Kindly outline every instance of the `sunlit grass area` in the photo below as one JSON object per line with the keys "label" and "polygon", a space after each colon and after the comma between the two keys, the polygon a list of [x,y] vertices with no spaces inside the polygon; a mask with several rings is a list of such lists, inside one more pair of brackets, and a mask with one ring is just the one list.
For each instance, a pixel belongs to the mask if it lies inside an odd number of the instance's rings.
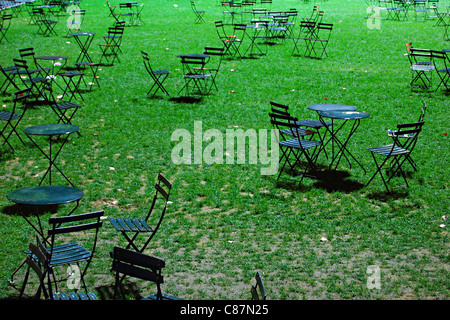
{"label": "sunlit grass area", "polygon": [[[76,213],[104,210],[107,217],[138,217],[146,214],[151,204],[156,176],[161,172],[173,183],[168,209],[160,229],[145,252],[165,260],[163,292],[186,299],[249,299],[251,282],[257,270],[262,274],[269,299],[446,299],[450,298],[448,225],[449,199],[448,96],[442,92],[413,92],[410,87],[411,71],[405,48],[405,43],[412,42],[415,47],[441,50],[450,46],[444,39],[444,27],[436,25],[436,17],[421,22],[411,9],[407,20],[389,20],[383,10],[377,28],[369,28],[367,20],[374,13],[368,9],[369,1],[342,0],[314,1],[273,0],[270,10],[299,10],[295,32],[302,17],[310,17],[314,4],[324,11],[323,21],[334,25],[325,58],[315,59],[292,55],[293,41],[288,39],[266,48],[267,54],[258,59],[224,59],[216,79],[218,90],[194,102],[182,100],[183,71],[178,54],[202,53],[205,46],[221,46],[214,21],[229,20],[218,0],[196,0],[197,9],[205,11],[203,23],[196,23],[189,1],[144,0],[141,25],[125,27],[119,60],[112,66],[100,66],[98,73],[100,85],[83,92],[83,99],[74,100],[82,105],[72,122],[80,127],[81,136],[72,135],[57,158],[58,165],[78,188],[85,192]],[[298,178],[284,171],[278,181],[275,175],[262,175],[263,162],[250,163],[248,153],[245,162],[175,164],[171,152],[178,142],[173,139],[173,132],[183,129],[194,136],[195,123],[201,123],[203,133],[213,128],[225,136],[226,130],[270,130],[270,100],[289,105],[291,113],[300,118],[317,118],[317,113],[307,109],[309,105],[322,103],[349,104],[369,113],[347,145],[368,172],[343,160],[336,171],[329,171],[320,180],[304,178],[300,187]],[[17,299],[26,269],[18,270],[13,286],[8,283],[12,273],[25,257],[25,251],[34,239],[35,232],[18,213],[7,195],[18,188],[38,185],[49,163],[23,133],[26,147],[16,139],[11,140],[16,150],[13,154],[6,145],[2,146],[0,229],[2,237],[0,255],[0,298]],[[393,192],[387,193],[380,178],[365,186],[376,168],[367,148],[392,142],[386,132],[400,123],[416,121],[425,101],[428,106],[422,133],[414,151],[418,172],[406,166],[409,188],[400,176],[390,182]],[[23,13],[14,18],[7,39],[0,44],[2,66],[11,65],[20,48],[34,47],[36,55],[61,55],[70,57],[66,65],[72,67],[80,50],[72,37],[67,37],[66,13],[58,17],[57,36],[44,37],[37,34],[24,7]],[[87,277],[90,290],[107,300],[114,282],[110,254],[114,246],[126,246],[125,241],[105,219],[97,249]],[[82,0],[79,6],[87,11],[81,30],[96,33],[89,52],[95,62],[101,58],[100,44],[114,20],[105,1]],[[171,97],[159,93],[153,98],[146,96],[152,84],[142,62],[141,50],[148,52],[155,69],[164,68],[172,72],[164,84]],[[56,122],[54,111],[43,106],[27,112],[19,127],[19,132],[30,125]],[[369,266],[380,268],[380,288],[368,289]],[[143,296],[155,292],[153,286],[130,279],[129,286]],[[64,205],[40,214],[45,226],[50,216],[63,215],[71,208]],[[12,88],[0,97],[3,108],[12,107]],[[68,184],[55,172],[54,183]],[[214,140],[204,139],[202,149],[207,148]],[[445,11],[450,3],[442,0],[438,3]],[[32,285],[25,293],[31,297],[34,293]],[[321,156],[318,161],[326,166],[327,159]],[[434,74],[433,85],[440,79]]]}

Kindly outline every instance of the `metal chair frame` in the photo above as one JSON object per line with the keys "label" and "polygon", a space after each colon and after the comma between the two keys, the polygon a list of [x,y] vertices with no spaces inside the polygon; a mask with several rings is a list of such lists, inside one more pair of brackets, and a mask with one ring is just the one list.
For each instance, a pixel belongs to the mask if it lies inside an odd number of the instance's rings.
{"label": "metal chair frame", "polygon": [[146,70],[151,77],[153,81],[153,84],[147,94],[148,96],[153,91],[152,96],[153,98],[159,90],[160,90],[167,95],[170,96],[170,95],[166,89],[165,90],[164,83],[165,81],[171,72],[165,69],[161,69],[153,70],[148,53],[143,51],[141,51],[142,56],[144,65]]}
{"label": "metal chair frame", "polygon": [[[142,218],[110,218],[109,220],[116,230],[121,233],[128,243],[126,249],[132,248],[138,252],[143,252],[158,231],[164,218],[172,185],[160,172],[157,177],[157,182],[155,185],[155,194],[150,208],[146,216]],[[153,227],[149,225],[149,219],[155,215],[156,208],[156,204],[159,200],[160,196],[163,203],[159,214]],[[139,235],[147,235],[147,239],[138,240]],[[137,243],[139,241],[141,244],[139,247]],[[131,233],[131,236],[127,235]]]}

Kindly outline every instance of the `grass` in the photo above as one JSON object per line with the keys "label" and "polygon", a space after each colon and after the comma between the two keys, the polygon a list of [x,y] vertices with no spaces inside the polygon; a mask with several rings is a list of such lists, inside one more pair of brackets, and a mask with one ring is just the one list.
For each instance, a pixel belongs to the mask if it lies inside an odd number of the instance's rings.
{"label": "grass", "polygon": [[[326,59],[319,60],[291,56],[291,41],[268,48],[268,54],[260,59],[224,60],[217,82],[220,90],[196,103],[184,103],[162,96],[152,99],[145,96],[151,83],[144,71],[139,50],[146,50],[151,54],[155,67],[171,70],[166,86],[174,99],[183,84],[179,53],[200,53],[206,45],[220,45],[213,22],[224,17],[217,1],[198,0],[197,9],[206,9],[205,24],[193,24],[194,18],[188,1],[172,2],[147,0],[143,14],[144,26],[126,27],[119,64],[99,70],[101,87],[84,94],[83,107],[73,121],[81,127],[82,137],[72,137],[57,160],[74,183],[85,192],[78,213],[104,209],[106,216],[137,216],[148,210],[156,174],[161,171],[173,184],[170,206],[162,227],[146,252],[166,260],[164,292],[188,299],[248,299],[251,279],[257,270],[262,273],[269,299],[446,299],[450,298],[448,227],[442,217],[449,214],[448,179],[448,97],[441,92],[425,93],[412,92],[409,84],[411,76],[404,45],[411,40],[416,47],[442,49],[449,46],[443,40],[443,27],[435,27],[435,20],[416,22],[412,13],[407,21],[381,20],[380,29],[367,29],[366,1],[332,0],[318,3],[325,12],[324,21],[335,24]],[[171,160],[171,151],[176,144],[170,137],[176,129],[194,130],[194,121],[201,121],[204,132],[209,129],[269,129],[269,101],[285,102],[298,117],[315,117],[305,107],[317,103],[338,103],[355,105],[372,115],[365,119],[349,145],[369,173],[343,165],[325,181],[305,179],[300,189],[297,180],[286,174],[277,182],[275,176],[261,176],[261,164],[209,164],[176,165]],[[48,164],[30,142],[25,148],[15,140],[16,153],[2,149],[0,229],[2,233],[0,260],[0,298],[16,299],[24,275],[23,268],[17,275],[14,287],[8,284],[11,273],[24,257],[24,252],[34,233],[5,196],[17,188],[36,185]],[[385,131],[400,122],[415,121],[425,100],[428,106],[424,131],[414,154],[420,170],[409,177],[410,188],[403,186],[400,178],[393,194],[387,194],[380,179],[364,187],[375,167],[366,148],[390,142]],[[57,27],[58,36],[44,37],[35,34],[35,27],[28,24],[28,15],[14,19],[7,41],[1,44],[0,64],[9,66],[21,47],[34,47],[38,55],[68,55],[73,63],[78,49],[73,39],[64,37],[66,31],[63,16]],[[109,255],[113,246],[125,244],[109,223],[105,221],[96,255],[88,275],[90,288],[101,295],[114,283]],[[94,59],[100,57],[99,43],[113,21],[104,2],[83,0],[81,6],[88,11],[82,30],[97,32],[91,48]],[[50,110],[42,108],[28,112],[20,128],[56,120]],[[301,16],[309,16],[313,3],[273,0],[272,9],[298,8]],[[381,289],[367,289],[368,266],[380,266]],[[143,295],[155,288],[138,284],[138,289]],[[2,105],[10,106],[12,95],[3,95]],[[40,217],[44,222],[54,213],[46,212]]]}

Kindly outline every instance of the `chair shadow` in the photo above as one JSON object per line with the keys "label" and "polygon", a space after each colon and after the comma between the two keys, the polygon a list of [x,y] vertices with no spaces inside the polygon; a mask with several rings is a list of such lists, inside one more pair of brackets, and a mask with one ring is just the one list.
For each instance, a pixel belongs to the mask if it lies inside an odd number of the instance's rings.
{"label": "chair shadow", "polygon": [[[142,289],[135,283],[126,282],[123,286],[123,291],[127,299],[140,300],[145,298],[139,293]],[[114,284],[109,284],[111,285],[106,285],[95,288],[96,295],[99,300],[114,300]],[[117,299],[122,299],[122,296],[119,290]]]}

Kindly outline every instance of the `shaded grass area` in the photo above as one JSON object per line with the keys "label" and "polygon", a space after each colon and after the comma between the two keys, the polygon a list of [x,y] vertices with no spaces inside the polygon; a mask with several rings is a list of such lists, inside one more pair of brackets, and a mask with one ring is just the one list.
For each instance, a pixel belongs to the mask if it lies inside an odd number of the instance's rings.
{"label": "shaded grass area", "polygon": [[[381,20],[380,29],[367,29],[366,1],[327,1],[318,3],[325,12],[324,21],[335,24],[326,59],[319,60],[291,56],[293,46],[290,41],[268,48],[268,55],[259,59],[225,60],[217,80],[220,90],[196,103],[182,103],[178,92],[183,84],[181,64],[176,54],[201,52],[206,45],[219,45],[213,22],[223,18],[223,9],[214,1],[197,1],[197,8],[206,8],[205,24],[193,24],[194,18],[187,0],[176,3],[157,0],[149,2],[143,12],[144,25],[126,28],[119,64],[99,70],[101,87],[84,94],[83,108],[73,121],[81,127],[82,137],[72,137],[57,160],[75,184],[85,192],[78,213],[104,209],[106,216],[141,216],[150,205],[156,173],[162,172],[174,185],[166,219],[147,252],[166,260],[164,291],[187,299],[248,299],[251,278],[257,270],[261,272],[270,299],[449,299],[448,228],[441,216],[448,215],[448,97],[439,92],[414,94],[408,85],[411,77],[404,44],[410,41],[417,47],[441,49],[449,45],[442,40],[443,28],[435,26],[435,21],[417,22],[412,14],[407,21]],[[372,115],[364,120],[349,145],[367,170],[367,174],[355,166],[351,170],[344,162],[337,172],[325,172],[318,181],[305,179],[301,188],[297,179],[283,173],[280,180],[259,174],[262,164],[176,165],[171,161],[172,133],[177,129],[194,130],[194,121],[201,121],[204,131],[211,129],[269,129],[269,100],[287,104],[297,117],[316,117],[306,107],[317,102],[353,104]],[[8,300],[17,297],[24,270],[17,274],[15,287],[7,283],[11,273],[24,257],[23,251],[33,238],[33,231],[6,198],[7,193],[20,187],[36,185],[46,168],[47,162],[30,142],[24,147],[13,141],[18,150],[12,154],[3,146],[1,180],[2,189],[0,223],[2,235],[0,296]],[[375,167],[366,148],[390,142],[385,132],[400,122],[415,120],[424,101],[428,104],[425,128],[414,155],[420,172],[410,174],[410,188],[404,188],[401,177],[393,194],[386,194],[380,179],[364,187]],[[19,48],[32,46],[39,55],[68,55],[73,60],[79,51],[73,39],[65,37],[64,16],[57,27],[58,37],[46,38],[36,35],[25,14],[14,20],[6,42],[2,43],[0,63],[10,65]],[[113,278],[109,253],[114,245],[125,245],[109,223],[105,220],[96,257],[90,267],[89,284],[101,297],[108,298]],[[95,60],[100,58],[99,43],[113,21],[103,1],[82,1],[81,7],[88,10],[82,31],[98,32],[90,50]],[[150,83],[142,64],[140,50],[148,50],[156,67],[173,71],[166,84],[172,99],[161,95],[153,100],[146,96]],[[56,120],[50,110],[42,108],[29,112],[20,127]],[[298,8],[300,17],[309,15],[313,5],[289,0],[273,2],[272,9]],[[381,268],[381,289],[369,290],[367,268],[373,264]],[[137,282],[129,284],[144,295],[155,289]],[[2,105],[10,105],[11,95],[1,96]],[[40,217],[45,222],[53,212],[53,208]],[[56,209],[62,215],[69,209],[63,206]]]}

